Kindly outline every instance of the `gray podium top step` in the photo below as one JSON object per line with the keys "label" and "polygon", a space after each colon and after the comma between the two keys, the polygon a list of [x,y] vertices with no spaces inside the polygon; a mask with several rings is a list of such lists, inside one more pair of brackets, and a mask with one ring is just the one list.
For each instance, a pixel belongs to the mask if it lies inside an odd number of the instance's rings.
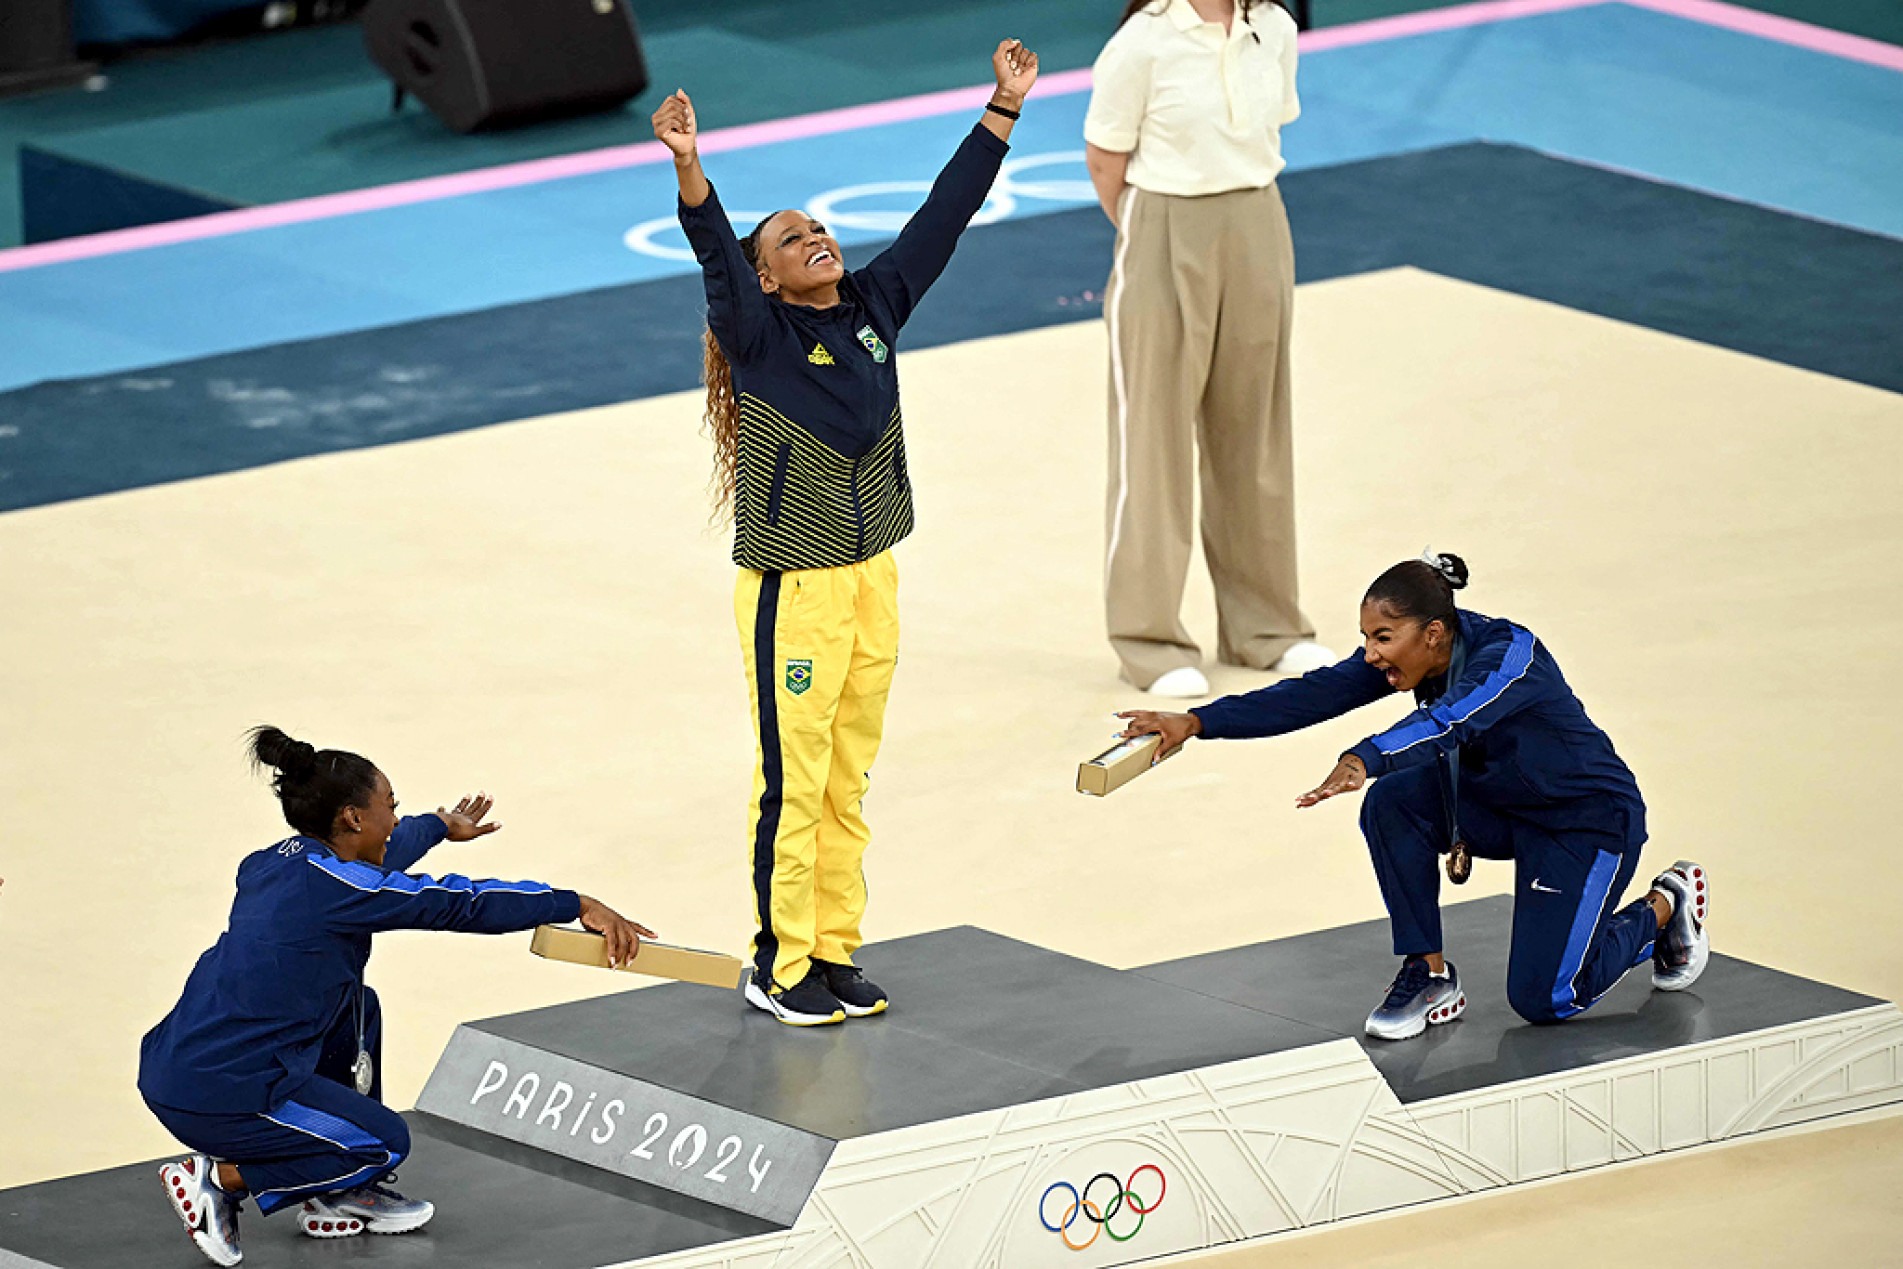
{"label": "gray podium top step", "polygon": [[[344,1242],[306,1238],[296,1232],[290,1210],[263,1219],[248,1202],[240,1222],[247,1263],[278,1269],[325,1269],[372,1260],[380,1266],[455,1266],[459,1269],[583,1269],[759,1234],[776,1228],[765,1222],[510,1143],[477,1140],[455,1125],[411,1113],[415,1152],[402,1168],[399,1189],[438,1204],[438,1218],[422,1231],[397,1237],[364,1237]],[[0,1269],[10,1269],[7,1252],[56,1269],[200,1269],[207,1263],[187,1237],[158,1185],[156,1161],[0,1191]]]}
{"label": "gray podium top step", "polygon": [[835,1140],[859,1136],[1334,1040],[1337,1033],[973,928],[958,927],[877,944],[856,958],[896,1002],[888,1014],[831,1027],[793,1029],[746,1005],[738,992],[683,985],[654,987],[475,1022],[470,1027]]}
{"label": "gray podium top step", "polygon": [[1586,1014],[1558,1026],[1531,1027],[1511,1011],[1504,994],[1513,900],[1498,895],[1443,908],[1446,953],[1461,974],[1469,1005],[1460,1020],[1405,1042],[1383,1042],[1364,1036],[1365,1015],[1379,1002],[1398,963],[1392,954],[1388,923],[1381,919],[1138,968],[1131,973],[1359,1040],[1403,1104],[1883,1004],[1873,998],[1716,953],[1695,988],[1678,994],[1652,991],[1648,966],[1633,970]]}

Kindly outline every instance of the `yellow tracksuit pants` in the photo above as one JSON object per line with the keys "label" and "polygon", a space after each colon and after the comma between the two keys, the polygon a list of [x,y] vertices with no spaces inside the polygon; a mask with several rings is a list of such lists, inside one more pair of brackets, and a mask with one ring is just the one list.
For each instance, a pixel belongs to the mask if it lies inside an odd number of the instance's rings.
{"label": "yellow tracksuit pants", "polygon": [[741,569],[735,593],[735,609],[756,730],[756,767],[749,825],[758,931],[753,948],[754,965],[780,990],[797,985],[815,958],[847,965],[862,942],[860,927],[867,899],[861,859],[871,836],[861,806],[879,745],[899,640],[897,564],[889,550],[859,564],[775,573]]}

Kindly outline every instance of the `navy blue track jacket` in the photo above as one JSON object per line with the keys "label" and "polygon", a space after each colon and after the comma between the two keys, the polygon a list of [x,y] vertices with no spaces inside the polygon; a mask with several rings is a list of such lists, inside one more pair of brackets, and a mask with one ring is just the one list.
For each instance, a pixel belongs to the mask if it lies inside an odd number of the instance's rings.
{"label": "navy blue track jacket", "polygon": [[435,815],[402,818],[386,846],[385,866],[339,859],[320,841],[298,835],[253,853],[241,862],[228,928],[194,966],[177,1005],[142,1042],[139,1089],[148,1101],[179,1110],[207,1113],[267,1112],[276,1108],[315,1072],[324,1036],[356,1004],[375,931],[428,928],[500,934],[577,919],[579,895],[535,882],[474,881],[458,875],[435,877],[405,873],[446,836],[446,827]]}
{"label": "navy blue track jacket", "polygon": [[892,245],[839,283],[840,303],[828,310],[787,303],[764,293],[716,193],[697,207],[677,206],[678,217],[703,272],[708,325],[730,365],[740,417],[733,559],[741,566],[765,571],[840,566],[871,558],[906,537],[914,525],[912,493],[905,462],[897,367],[898,335],[918,303],[946,266],[966,225],[983,205],[1009,146],[980,124],[965,138]]}
{"label": "navy blue track jacket", "polygon": [[[1568,686],[1554,658],[1531,632],[1511,622],[1457,610],[1465,663],[1459,680],[1449,685],[1446,674],[1423,682],[1416,690],[1417,708],[1397,724],[1351,748],[1372,778],[1428,763],[1458,747],[1461,796],[1557,830],[1584,828],[1604,831],[1614,808],[1627,810],[1635,827],[1643,824],[1643,803],[1635,778]],[[1280,735],[1331,719],[1395,693],[1383,675],[1358,652],[1335,665],[1246,694],[1223,698],[1195,710],[1207,739],[1237,739]]]}

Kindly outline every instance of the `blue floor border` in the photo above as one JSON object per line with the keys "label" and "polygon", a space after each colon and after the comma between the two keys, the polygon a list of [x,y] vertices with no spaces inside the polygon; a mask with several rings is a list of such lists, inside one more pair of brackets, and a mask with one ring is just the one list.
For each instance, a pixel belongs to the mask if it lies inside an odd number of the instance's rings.
{"label": "blue floor border", "polygon": [[[1299,280],[1306,282],[1409,265],[1895,392],[1903,392],[1903,289],[1876,280],[1903,277],[1903,242],[1506,146],[1477,143],[1288,174],[1281,181],[1296,237]],[[687,275],[90,379],[45,383],[0,395],[0,512],[691,389],[700,374],[700,281]],[[905,351],[1097,317],[1113,239],[1109,223],[1093,208],[976,227],[905,333]]]}
{"label": "blue floor border", "polygon": [[[1302,114],[1283,139],[1292,172],[1477,141],[1512,144],[1846,226],[1903,238],[1903,73],[1623,4],[1604,4],[1304,53],[1301,71]],[[54,378],[105,374],[487,309],[692,272],[671,220],[676,186],[668,164],[650,163],[0,272],[0,391]],[[863,247],[912,206],[969,126],[975,111],[957,111],[757,144],[709,156],[709,169],[730,211],[764,213],[793,204],[817,211],[852,249]],[[1074,90],[1037,96],[1019,124],[992,214],[1013,219],[1091,206],[1080,140],[1089,93]]]}

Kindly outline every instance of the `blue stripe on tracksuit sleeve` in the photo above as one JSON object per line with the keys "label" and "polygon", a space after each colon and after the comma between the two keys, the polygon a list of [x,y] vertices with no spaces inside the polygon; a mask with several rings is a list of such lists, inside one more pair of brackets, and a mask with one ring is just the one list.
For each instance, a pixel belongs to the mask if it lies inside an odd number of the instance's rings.
{"label": "blue stripe on tracksuit sleeve", "polygon": [[572,920],[579,916],[579,897],[572,891],[556,890],[541,882],[477,880],[453,874],[437,877],[392,872],[360,861],[345,861],[319,854],[308,860],[319,877],[315,897],[324,907],[327,924],[342,930],[437,929],[482,933],[503,933]]}
{"label": "blue stripe on tracksuit sleeve", "polygon": [[1532,633],[1514,625],[1504,647],[1496,641],[1469,651],[1465,674],[1438,703],[1414,711],[1393,728],[1362,742],[1349,751],[1361,759],[1370,776],[1378,776],[1432,760],[1437,753],[1450,751],[1538,698],[1531,676],[1537,644]]}
{"label": "blue stripe on tracksuit sleeve", "polygon": [[405,817],[399,822],[386,845],[384,867],[390,871],[407,872],[416,866],[428,851],[445,839],[448,831],[444,821],[432,813],[419,816]]}

